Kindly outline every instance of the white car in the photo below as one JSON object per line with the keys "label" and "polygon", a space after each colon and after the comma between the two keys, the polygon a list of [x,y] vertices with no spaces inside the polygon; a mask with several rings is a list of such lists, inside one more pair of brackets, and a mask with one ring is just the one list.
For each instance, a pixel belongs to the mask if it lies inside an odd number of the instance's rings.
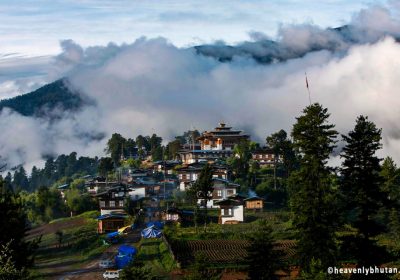
{"label": "white car", "polygon": [[109,259],[104,259],[106,260],[101,260],[99,263],[99,267],[102,268],[110,268],[114,266],[114,262],[113,261]]}
{"label": "white car", "polygon": [[103,273],[103,278],[108,279],[118,279],[119,277],[119,272],[122,270],[109,270]]}

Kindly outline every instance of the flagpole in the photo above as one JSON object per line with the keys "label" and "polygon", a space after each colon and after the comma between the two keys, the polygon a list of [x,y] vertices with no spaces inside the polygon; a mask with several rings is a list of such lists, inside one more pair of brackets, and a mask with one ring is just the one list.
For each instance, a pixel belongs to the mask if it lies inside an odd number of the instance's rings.
{"label": "flagpole", "polygon": [[306,72],[305,71],[306,86],[308,92],[309,100],[310,106],[311,104],[311,96],[309,86]]}

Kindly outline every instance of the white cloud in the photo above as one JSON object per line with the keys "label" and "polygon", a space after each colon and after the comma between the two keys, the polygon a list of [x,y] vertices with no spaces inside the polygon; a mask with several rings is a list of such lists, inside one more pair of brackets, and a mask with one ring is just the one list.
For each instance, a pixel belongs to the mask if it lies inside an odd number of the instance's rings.
{"label": "white cloud", "polygon": [[[106,46],[86,48],[71,41],[63,42],[63,52],[55,58],[54,63],[47,71],[48,75],[60,75],[67,72],[72,87],[95,101],[95,105],[85,107],[81,112],[65,113],[61,120],[47,120],[23,117],[8,111],[1,114],[2,127],[9,125],[0,141],[0,154],[12,164],[37,162],[43,154],[77,152],[83,155],[102,155],[106,139],[94,142],[88,135],[103,133],[108,137],[116,131],[128,137],[156,132],[167,140],[193,126],[201,130],[210,129],[222,120],[236,127],[245,128],[255,139],[263,141],[267,135],[282,128],[289,131],[297,116],[308,103],[304,72],[307,71],[313,101],[321,102],[331,113],[331,119],[341,133],[346,133],[353,128],[356,115],[366,114],[384,130],[384,149],[382,154],[390,154],[399,162],[400,128],[396,121],[400,118],[398,109],[400,100],[398,96],[400,65],[395,59],[400,56],[400,47],[387,33],[396,35],[400,29],[393,15],[376,29],[361,24],[350,30],[352,38],[358,38],[360,43],[354,44],[332,33],[308,24],[299,26],[288,26],[281,29],[281,52],[298,51],[308,53],[301,57],[267,65],[261,65],[246,57],[235,57],[231,63],[221,63],[214,59],[196,54],[194,50],[177,47],[165,39],[139,39],[131,44],[110,44]],[[241,45],[250,52],[259,53],[264,51],[258,44],[250,45]],[[312,51],[316,44],[330,50]],[[359,22],[374,22],[366,17]],[[362,32],[375,29],[373,34]],[[377,14],[371,11],[368,15],[373,17]],[[336,47],[328,48],[333,42]],[[10,124],[16,124],[15,131]]]}

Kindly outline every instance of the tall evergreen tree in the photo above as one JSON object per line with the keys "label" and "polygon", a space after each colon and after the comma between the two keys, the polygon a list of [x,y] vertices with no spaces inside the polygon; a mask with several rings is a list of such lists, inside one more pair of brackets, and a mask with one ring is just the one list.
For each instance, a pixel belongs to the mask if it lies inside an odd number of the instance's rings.
{"label": "tall evergreen tree", "polygon": [[17,189],[28,190],[29,188],[29,182],[26,171],[25,170],[23,166],[20,166],[19,169],[16,170],[14,174],[13,181],[14,188]]}
{"label": "tall evergreen tree", "polygon": [[138,135],[136,138],[136,142],[138,149],[139,156],[142,158],[146,155],[146,153],[150,151],[151,150],[151,146],[149,141],[149,137],[147,136],[145,137],[141,135]]}
{"label": "tall evergreen tree", "polygon": [[77,154],[76,152],[72,152],[67,158],[67,164],[65,170],[65,176],[72,176],[77,170]]}
{"label": "tall evergreen tree", "polygon": [[180,140],[176,139],[177,140],[172,141],[167,144],[166,148],[168,152],[168,158],[171,159],[176,159],[178,157],[178,153],[181,148],[181,144]]}
{"label": "tall evergreen tree", "polygon": [[99,160],[98,169],[98,173],[102,176],[107,177],[108,173],[112,171],[113,169],[113,162],[111,158],[109,157],[104,157]]}
{"label": "tall evergreen tree", "polygon": [[334,125],[328,123],[329,115],[326,108],[323,108],[320,104],[316,103],[305,108],[302,116],[298,117],[292,132],[294,146],[298,153],[300,158],[300,169],[292,173],[290,179],[291,194],[290,203],[294,216],[293,221],[293,225],[298,231],[298,252],[300,265],[305,272],[310,270],[311,260],[319,261],[323,269],[333,265],[335,261],[336,249],[335,236],[336,222],[337,218],[335,213],[334,194],[331,187],[330,170],[327,166],[327,161],[335,146],[335,140],[337,133],[334,129]]}
{"label": "tall evergreen tree", "polygon": [[135,156],[136,153],[135,152],[136,144],[134,140],[130,138],[129,139],[128,138],[124,147],[124,153],[125,157],[129,158]]}
{"label": "tall evergreen tree", "polygon": [[7,172],[7,174],[5,178],[4,179],[4,185],[5,189],[12,191],[13,190],[12,181],[12,176],[10,172]]}
{"label": "tall evergreen tree", "polygon": [[380,261],[383,261],[382,252],[375,242],[372,238],[381,232],[382,228],[375,218],[375,216],[387,196],[382,190],[381,186],[383,182],[381,175],[380,159],[374,154],[382,147],[381,142],[381,129],[378,129],[374,123],[369,121],[367,117],[361,116],[357,118],[355,128],[346,135],[342,136],[346,144],[341,155],[344,159],[341,170],[343,179],[342,177],[341,187],[347,204],[346,204],[349,216],[348,222],[358,230],[356,236],[346,239],[345,246],[348,248],[352,248],[353,256],[357,261],[359,266],[378,265]]}
{"label": "tall evergreen tree", "polygon": [[39,186],[40,185],[41,175],[37,167],[35,166],[32,167],[31,175],[29,181],[29,187],[31,191],[32,191],[36,190]]}
{"label": "tall evergreen tree", "polygon": [[105,150],[107,154],[109,154],[113,161],[116,166],[119,166],[121,158],[121,156],[124,156],[123,153],[124,146],[126,146],[126,139],[121,135],[117,133],[114,133],[110,139],[108,140],[106,149]]}
{"label": "tall evergreen tree", "polygon": [[45,175],[47,178],[51,178],[56,169],[56,167],[54,163],[54,159],[51,157],[50,157],[46,160],[44,169]]}

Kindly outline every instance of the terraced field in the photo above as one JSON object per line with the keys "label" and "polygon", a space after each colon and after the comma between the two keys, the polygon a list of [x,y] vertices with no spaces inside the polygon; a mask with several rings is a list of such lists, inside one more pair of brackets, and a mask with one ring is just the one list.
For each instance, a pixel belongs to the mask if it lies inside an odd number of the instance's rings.
{"label": "terraced field", "polygon": [[[239,265],[244,263],[247,257],[247,248],[250,244],[250,242],[246,240],[227,240],[219,239],[217,240],[175,240],[170,242],[171,248],[176,259],[182,266],[187,266],[193,261],[196,254],[201,253],[205,255],[211,263],[214,263],[222,265],[234,264]],[[290,240],[283,240],[276,243],[276,248],[283,251],[285,259],[292,257],[295,253],[295,242]]]}

